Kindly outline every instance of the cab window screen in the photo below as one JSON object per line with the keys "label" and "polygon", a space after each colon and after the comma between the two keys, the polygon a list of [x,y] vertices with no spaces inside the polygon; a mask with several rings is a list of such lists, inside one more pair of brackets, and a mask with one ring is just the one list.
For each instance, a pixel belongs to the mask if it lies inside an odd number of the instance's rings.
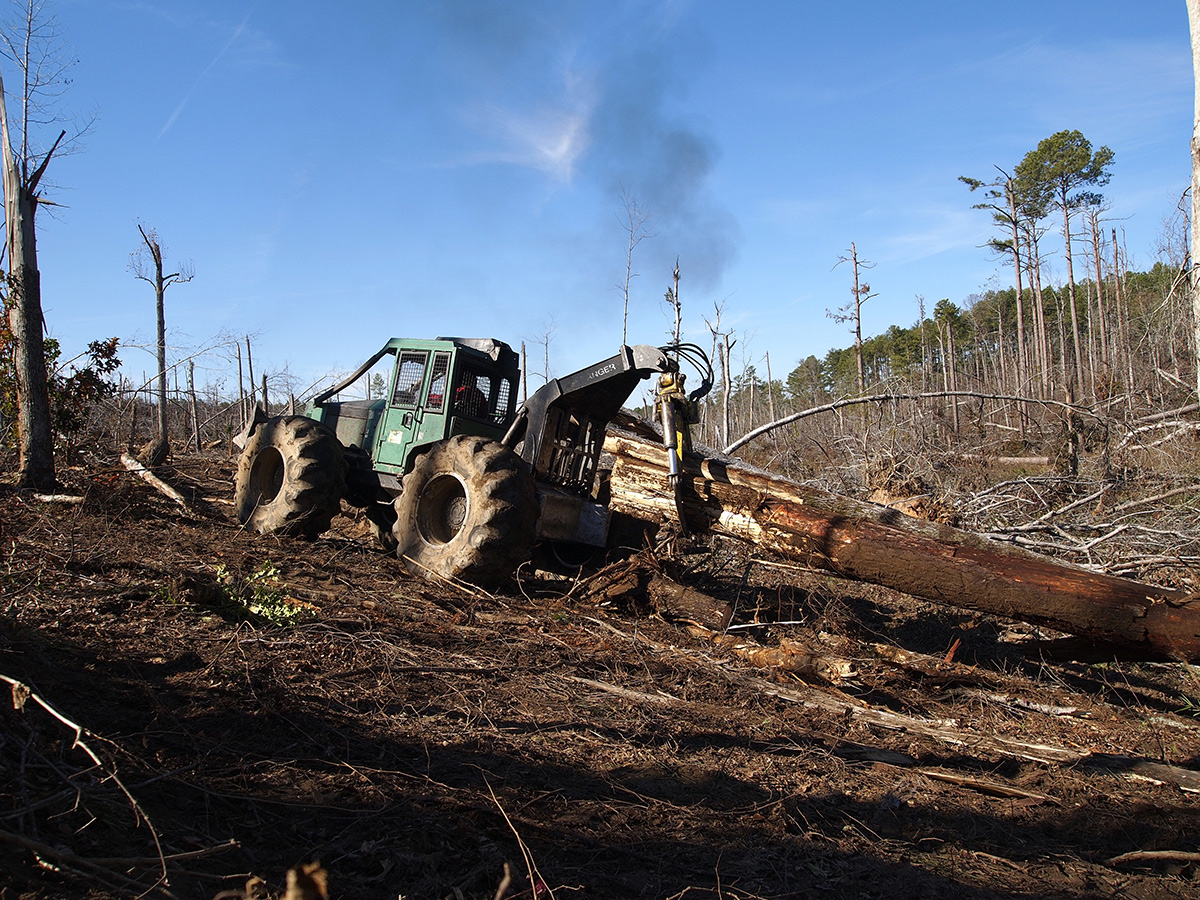
{"label": "cab window screen", "polygon": [[490,375],[465,365],[459,375],[454,397],[455,414],[482,421],[489,420],[491,412],[491,400],[492,388]]}
{"label": "cab window screen", "polygon": [[426,409],[435,412],[441,412],[445,404],[445,396],[447,379],[451,356],[449,352],[441,351],[435,353],[426,405]]}
{"label": "cab window screen", "polygon": [[510,420],[515,385],[513,381],[496,373],[466,365],[461,369],[457,379],[453,401],[455,414],[499,426],[505,426]]}
{"label": "cab window screen", "polygon": [[496,401],[494,405],[494,412],[497,422],[503,423],[509,415],[513,393],[513,383],[507,379],[499,379]]}
{"label": "cab window screen", "polygon": [[396,380],[391,402],[393,406],[401,406],[416,407],[423,383],[428,356],[428,352],[406,351],[400,354],[397,366]]}

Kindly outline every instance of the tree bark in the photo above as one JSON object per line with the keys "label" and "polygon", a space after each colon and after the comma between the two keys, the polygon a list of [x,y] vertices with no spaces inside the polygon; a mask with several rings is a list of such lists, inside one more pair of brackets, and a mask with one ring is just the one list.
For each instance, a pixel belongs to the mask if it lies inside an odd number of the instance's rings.
{"label": "tree bark", "polygon": [[197,453],[201,449],[200,430],[198,417],[197,400],[194,382],[194,360],[189,360],[188,379],[189,403],[189,408],[192,430],[192,442]]}
{"label": "tree bark", "polygon": [[860,286],[859,269],[855,244],[852,241],[851,248],[853,265],[854,285],[853,291],[854,299],[855,344],[856,362],[857,388],[858,393],[863,393],[865,389],[865,381],[861,319],[861,310],[863,290]]}
{"label": "tree bark", "polygon": [[1200,398],[1200,276],[1196,267],[1200,262],[1200,229],[1196,228],[1200,220],[1200,0],[1186,0],[1190,29],[1195,86],[1194,125],[1191,141],[1192,174],[1191,185],[1191,272],[1190,284],[1192,295],[1193,327],[1194,346],[1196,350],[1196,379],[1197,393]]}
{"label": "tree bark", "polygon": [[3,85],[0,80],[0,141],[2,145],[4,206],[7,231],[6,240],[10,263],[8,308],[9,324],[13,338],[14,368],[18,402],[19,460],[18,483],[23,488],[51,490],[56,482],[48,382],[45,360],[43,318],[40,294],[40,277],[37,265],[35,221],[38,182],[62,136],[56,142],[34,173],[26,178],[12,151]]}
{"label": "tree bark", "polygon": [[[1111,375],[1112,362],[1111,343],[1109,331],[1108,312],[1104,289],[1104,284],[1101,257],[1101,239],[1099,225],[1099,211],[1094,208],[1089,211],[1089,223],[1091,231],[1093,260],[1096,283],[1097,312],[1096,321],[1098,328],[1099,355],[1103,368],[1103,374],[1107,376]],[[1093,386],[1095,383],[1096,374],[1093,370]]]}
{"label": "tree bark", "polygon": [[1073,270],[1072,234],[1070,227],[1070,202],[1067,196],[1067,190],[1063,187],[1060,197],[1063,215],[1063,232],[1068,279],[1068,295],[1070,307],[1072,339],[1075,367],[1075,382],[1078,386],[1078,390],[1082,393],[1084,389],[1084,372],[1081,343],[1081,334],[1076,301],[1076,286]]}
{"label": "tree bark", "polygon": [[1200,599],[1177,591],[1093,572],[942,525],[911,519],[894,510],[811,488],[725,460],[686,457],[677,494],[669,485],[662,446],[625,434],[606,439],[605,449],[616,457],[611,478],[612,508],[645,519],[676,520],[681,511],[691,532],[710,530],[747,541],[785,557],[850,578],[879,584],[935,602],[1023,620],[1120,648],[1124,654],[1143,658],[1200,662]]}
{"label": "tree bark", "polygon": [[156,304],[156,360],[158,365],[157,384],[156,435],[143,452],[143,460],[153,468],[162,464],[169,454],[169,442],[167,412],[166,353],[165,332],[165,286],[162,268],[162,253],[156,235],[149,235],[139,226],[139,230],[149,250],[154,268],[153,277],[144,279],[151,282],[155,292]]}
{"label": "tree bark", "polygon": [[[12,334],[18,404],[19,462],[18,483],[23,487],[50,491],[56,482],[47,371],[45,363],[43,320],[40,298],[40,277],[36,266],[17,264],[8,275],[9,301],[9,323]],[[16,259],[21,259],[20,253],[36,253],[27,249],[33,239],[33,228],[19,224],[13,229],[18,236],[9,243]],[[29,210],[26,221],[32,222],[32,203],[23,203]]]}
{"label": "tree bark", "polygon": [[[1017,340],[1017,384],[1014,393],[1020,393],[1027,390],[1026,375],[1028,363],[1026,343],[1022,275],[1022,265],[1020,231],[1020,221],[1016,203],[1015,189],[1012,177],[1005,177],[1005,195],[1009,204],[1009,221],[1011,226],[1015,279],[1016,318]],[[1020,413],[1022,424],[1025,418],[1023,409]]]}
{"label": "tree bark", "polygon": [[[136,277],[149,283],[154,288],[156,304],[157,360],[158,365],[157,384],[157,434],[143,451],[143,459],[153,467],[160,465],[168,457],[170,450],[168,426],[166,347],[165,324],[165,289],[173,284],[190,281],[192,276],[190,264],[166,276],[163,271],[163,251],[156,230],[152,228],[148,231],[139,224],[138,229],[150,257],[153,271],[148,273],[142,264],[140,251],[135,255],[130,267]],[[175,371],[175,387],[178,395],[178,370]]]}

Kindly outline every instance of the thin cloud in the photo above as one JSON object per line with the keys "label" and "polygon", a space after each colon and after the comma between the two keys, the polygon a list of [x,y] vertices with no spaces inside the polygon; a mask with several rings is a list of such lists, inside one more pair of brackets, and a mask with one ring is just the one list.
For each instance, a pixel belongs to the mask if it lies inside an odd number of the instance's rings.
{"label": "thin cloud", "polygon": [[197,78],[170,116],[157,135],[156,140],[161,139],[171,128],[177,120],[200,85],[232,46],[242,35],[254,11],[253,7],[246,15],[227,42],[222,47]]}
{"label": "thin cloud", "polygon": [[585,114],[553,110],[541,110],[530,112],[517,112],[493,106],[479,116],[480,127],[497,142],[499,148],[476,157],[478,162],[495,161],[533,168],[544,172],[563,182],[569,182],[574,173],[576,163],[589,144],[588,119]]}
{"label": "thin cloud", "polygon": [[906,229],[888,236],[882,241],[887,260],[899,262],[912,262],[925,259],[952,250],[977,247],[983,213],[972,210],[928,208],[914,211],[906,224]]}

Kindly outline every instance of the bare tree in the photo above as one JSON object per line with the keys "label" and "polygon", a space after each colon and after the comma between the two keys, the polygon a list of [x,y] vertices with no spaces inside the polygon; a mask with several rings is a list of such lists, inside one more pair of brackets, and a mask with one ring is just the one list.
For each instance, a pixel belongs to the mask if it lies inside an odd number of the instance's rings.
{"label": "bare tree", "polygon": [[632,278],[637,276],[632,269],[632,259],[635,248],[645,239],[654,235],[648,231],[650,212],[639,204],[636,195],[624,188],[621,194],[625,217],[623,223],[626,228],[628,238],[626,276],[622,286],[624,306],[623,310],[622,343],[627,343],[627,326],[630,289]]}
{"label": "bare tree", "polygon": [[0,78],[0,136],[3,158],[3,185],[7,251],[9,262],[5,299],[12,336],[18,404],[19,458],[18,484],[26,488],[48,489],[56,482],[44,341],[44,327],[36,246],[35,215],[39,205],[48,204],[39,191],[48,163],[67,137],[67,132],[61,129],[47,151],[35,148],[30,128],[58,122],[52,106],[68,83],[66,73],[73,61],[63,53],[55,19],[43,16],[41,0],[26,0],[19,21],[0,32],[0,50],[20,74],[19,95],[14,95],[21,108],[15,123],[8,117],[7,94]]}
{"label": "bare tree", "polygon": [[[1018,389],[1023,390],[1027,379],[1028,358],[1022,278],[1022,268],[1024,251],[1022,229],[1023,214],[1021,208],[1027,199],[1018,196],[1019,189],[1015,179],[997,165],[1000,177],[987,184],[977,179],[962,176],[958,178],[973,191],[986,187],[985,202],[973,205],[978,209],[992,210],[994,223],[1002,229],[1006,236],[993,238],[988,241],[989,248],[1001,255],[1011,254],[1014,266],[1017,352],[1016,357],[1016,378]],[[1002,346],[1004,340],[1003,329],[1000,329],[1000,341]],[[1001,359],[1003,362],[1003,350],[1001,346]]]}
{"label": "bare tree", "polygon": [[681,341],[681,304],[679,293],[680,270],[678,256],[673,271],[673,285],[666,290],[664,298],[673,311],[674,318],[673,341],[678,345]]}
{"label": "bare tree", "polygon": [[714,353],[721,368],[721,415],[719,430],[722,446],[728,444],[731,427],[730,402],[732,393],[731,352],[737,341],[731,339],[733,330],[721,331],[721,319],[724,308],[724,303],[717,304],[714,300],[715,320],[710,322],[706,317],[705,321],[712,335]]}
{"label": "bare tree", "polygon": [[543,383],[548,383],[550,379],[549,349],[555,329],[556,325],[554,317],[550,315],[543,323],[543,330],[541,336],[536,342],[541,345],[543,353],[543,368],[541,374],[543,379]]}
{"label": "bare tree", "polygon": [[144,244],[132,253],[129,266],[135,277],[152,285],[155,291],[157,324],[158,401],[156,437],[142,450],[143,461],[150,466],[160,465],[166,458],[169,452],[167,413],[167,382],[165,320],[165,290],[172,284],[188,282],[194,277],[194,270],[190,262],[181,266],[178,271],[165,275],[163,271],[163,249],[156,230],[152,228],[148,231],[139,224],[138,229]]}

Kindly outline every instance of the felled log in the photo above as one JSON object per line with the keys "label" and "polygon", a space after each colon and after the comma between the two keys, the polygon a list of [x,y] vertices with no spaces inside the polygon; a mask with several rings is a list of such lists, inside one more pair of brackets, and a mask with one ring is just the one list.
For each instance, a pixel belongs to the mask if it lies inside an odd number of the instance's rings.
{"label": "felled log", "polygon": [[1121,649],[1125,655],[1139,658],[1200,662],[1200,599],[1195,595],[1094,572],[944,525],[911,519],[895,511],[792,482],[725,459],[690,457],[684,460],[678,493],[670,488],[662,446],[629,434],[610,434],[604,448],[615,457],[611,478],[611,508],[645,519],[677,520],[679,510],[691,532],[709,530],[748,541],[790,559],[843,576],[885,586],[938,603],[1026,621]]}
{"label": "felled log", "polygon": [[733,615],[733,609],[730,604],[698,590],[680,584],[660,571],[654,563],[641,554],[630,559],[609,566],[588,579],[580,596],[592,602],[609,602],[638,605],[649,604],[655,612],[670,620],[690,623],[719,632],[727,628]]}

